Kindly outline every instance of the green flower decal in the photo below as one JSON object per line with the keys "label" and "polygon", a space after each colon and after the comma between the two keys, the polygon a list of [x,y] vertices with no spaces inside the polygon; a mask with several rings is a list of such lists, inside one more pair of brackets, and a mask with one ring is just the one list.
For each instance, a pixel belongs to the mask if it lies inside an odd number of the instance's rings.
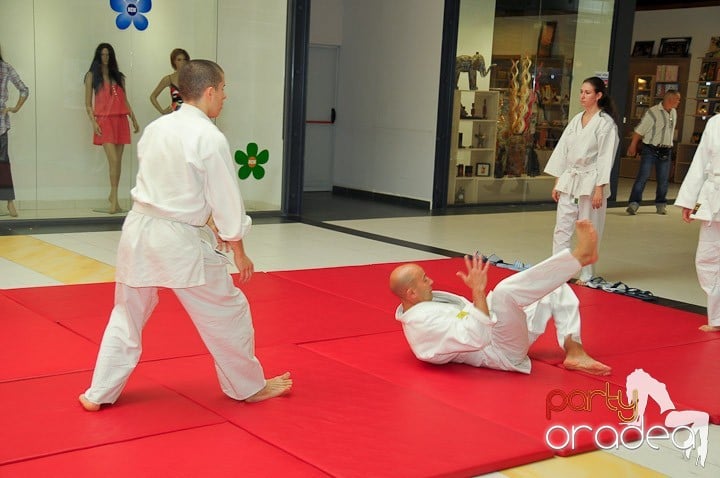
{"label": "green flower decal", "polygon": [[263,178],[265,174],[265,169],[261,166],[269,161],[269,153],[266,149],[258,153],[258,145],[255,143],[249,143],[246,148],[247,153],[240,150],[235,152],[235,162],[240,165],[238,172],[239,178],[243,180],[248,178],[251,173],[255,179],[259,180]]}

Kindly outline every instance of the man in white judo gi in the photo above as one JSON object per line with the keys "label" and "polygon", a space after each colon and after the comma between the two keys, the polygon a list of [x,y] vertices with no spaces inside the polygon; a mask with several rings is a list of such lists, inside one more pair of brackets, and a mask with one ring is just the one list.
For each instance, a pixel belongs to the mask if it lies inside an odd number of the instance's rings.
{"label": "man in white judo gi", "polygon": [[390,275],[390,289],[402,300],[395,316],[402,324],[406,339],[418,359],[437,364],[455,362],[495,369],[530,373],[531,365],[527,352],[533,341],[543,332],[550,317],[554,317],[560,346],[566,350],[565,368],[597,375],[610,375],[611,368],[591,358],[581,344],[578,299],[566,283],[581,267],[597,262],[597,234],[591,222],[586,219],[576,222],[577,244],[573,251],[567,249],[534,266],[501,281],[490,295],[485,292],[489,262],[483,263],[479,256],[465,258],[467,272],[456,273],[471,290],[472,302],[463,297],[451,293],[432,290],[432,281],[417,264],[405,264],[395,269]]}
{"label": "man in white judo gi", "polygon": [[102,404],[111,404],[116,401],[140,358],[142,330],[158,301],[157,288],[171,288],[190,316],[213,357],[222,391],[233,399],[256,402],[282,395],[292,387],[289,373],[266,380],[261,366],[254,354],[254,334],[249,305],[243,293],[235,287],[227,271],[225,257],[215,251],[216,246],[232,251],[242,282],[249,280],[255,268],[243,248],[243,238],[251,227],[238,187],[227,139],[210,120],[220,114],[225,99],[223,70],[217,64],[207,60],[193,60],[179,71],[179,88],[184,100],[183,108],[148,125],[138,145],[139,168],[135,187],[131,192],[134,204],[124,223],[117,257],[115,304],[102,340],[90,388],[78,398],[87,411],[98,411]]}
{"label": "man in white judo gi", "polygon": [[688,223],[695,219],[703,221],[700,231],[695,261],[697,273],[700,285],[707,295],[708,324],[699,329],[708,332],[720,332],[720,217],[718,213],[720,209],[720,115],[715,115],[709,119],[687,174],[684,179],[674,204],[681,207],[683,220]]}

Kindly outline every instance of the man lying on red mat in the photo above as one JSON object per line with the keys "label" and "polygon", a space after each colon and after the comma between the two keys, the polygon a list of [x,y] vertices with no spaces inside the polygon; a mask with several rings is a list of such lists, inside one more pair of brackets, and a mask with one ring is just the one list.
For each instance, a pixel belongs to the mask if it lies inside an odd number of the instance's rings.
{"label": "man lying on red mat", "polygon": [[566,351],[565,368],[597,375],[610,375],[611,368],[595,360],[586,353],[581,343],[580,330],[579,301],[566,282],[583,267],[598,261],[597,234],[589,220],[576,222],[578,242],[574,250],[567,249],[526,270],[520,272],[501,281],[490,295],[486,293],[488,262],[484,263],[479,255],[465,257],[467,272],[456,273],[472,292],[472,302],[461,296],[446,292],[432,290],[433,282],[417,264],[405,264],[398,267],[390,274],[390,290],[402,300],[396,311],[396,317],[402,324],[406,339],[418,359],[437,364],[454,362],[495,369],[530,373],[531,364],[527,354],[529,347],[544,330],[550,317],[554,317],[560,346]]}

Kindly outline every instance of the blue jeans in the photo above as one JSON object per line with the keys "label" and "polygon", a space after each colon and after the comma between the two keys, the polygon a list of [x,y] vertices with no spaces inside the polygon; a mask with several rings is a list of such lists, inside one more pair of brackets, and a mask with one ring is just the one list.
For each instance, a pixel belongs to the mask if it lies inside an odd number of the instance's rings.
{"label": "blue jeans", "polygon": [[641,152],[641,162],[639,170],[631,191],[629,202],[641,203],[642,199],[642,195],[647,181],[650,176],[653,164],[655,168],[657,184],[655,204],[667,204],[666,196],[668,188],[668,182],[672,155],[671,150],[665,150],[668,152],[659,153],[656,148],[645,145],[643,145]]}

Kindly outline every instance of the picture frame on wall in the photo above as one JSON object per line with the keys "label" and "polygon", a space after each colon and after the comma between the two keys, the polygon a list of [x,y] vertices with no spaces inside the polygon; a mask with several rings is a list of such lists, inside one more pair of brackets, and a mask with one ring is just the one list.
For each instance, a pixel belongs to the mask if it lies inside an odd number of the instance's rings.
{"label": "picture frame on wall", "polygon": [[708,114],[709,108],[709,104],[704,102],[700,102],[702,103],[699,103],[696,111],[696,114],[700,116],[704,116]]}
{"label": "picture frame on wall", "polygon": [[720,102],[716,102],[713,110],[713,114],[720,114]]}
{"label": "picture frame on wall", "polygon": [[490,175],[490,163],[476,163],[475,175],[481,177],[489,177]]}
{"label": "picture frame on wall", "polygon": [[709,95],[709,86],[707,85],[699,85],[698,87],[697,94],[697,98],[707,98]]}
{"label": "picture frame on wall", "polygon": [[714,81],[716,77],[717,69],[717,62],[704,62],[701,67],[701,70],[699,76],[699,81]]}
{"label": "picture frame on wall", "polygon": [[662,38],[660,43],[657,57],[687,57],[689,54],[689,49],[692,37],[675,37],[673,38]]}
{"label": "picture frame on wall", "polygon": [[634,57],[651,57],[653,52],[654,44],[654,40],[652,41],[636,41],[634,44],[631,56]]}
{"label": "picture frame on wall", "polygon": [[715,58],[720,56],[720,36],[711,36],[710,43],[708,49],[705,55],[706,58]]}
{"label": "picture frame on wall", "polygon": [[547,21],[542,24],[538,40],[537,53],[537,58],[548,58],[552,56],[552,52],[558,21]]}

